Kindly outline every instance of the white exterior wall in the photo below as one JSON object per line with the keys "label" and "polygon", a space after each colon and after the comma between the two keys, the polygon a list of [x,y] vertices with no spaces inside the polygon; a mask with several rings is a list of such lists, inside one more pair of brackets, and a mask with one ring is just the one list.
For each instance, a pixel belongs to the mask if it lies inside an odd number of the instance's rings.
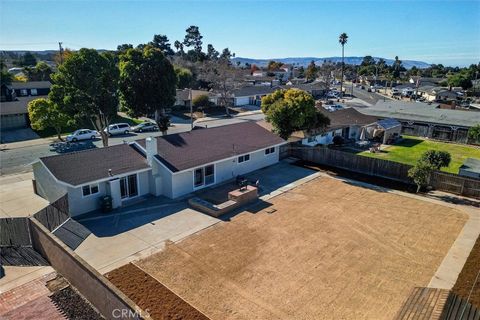
{"label": "white exterior wall", "polygon": [[333,143],[333,137],[336,135],[341,135],[342,133],[342,129],[338,129],[338,130],[331,131],[325,132],[327,133],[317,135],[313,137],[314,139],[315,140],[309,142],[307,138],[302,139],[302,144],[305,145],[310,146],[314,146],[320,144],[321,144],[325,145]]}
{"label": "white exterior wall", "polygon": [[240,106],[249,105],[250,101],[250,97],[248,96],[244,97],[235,97],[235,106]]}
{"label": "white exterior wall", "polygon": [[[214,163],[215,169],[215,183],[207,186],[207,187],[227,181],[234,178],[238,175],[243,175],[267,166],[273,165],[279,161],[279,147],[277,146],[274,153],[265,156],[265,149],[250,153],[250,160],[242,163],[238,163],[238,156],[232,159],[228,159]],[[194,170],[197,168],[192,168],[192,169],[173,174],[171,194],[164,192],[164,195],[171,198],[176,198],[203,188],[206,187],[194,188]],[[209,165],[209,164],[200,166],[203,167]]]}
{"label": "white exterior wall", "polygon": [[[101,204],[101,198],[109,193],[107,186],[108,181],[98,182],[99,192],[93,195],[83,196],[82,187],[86,185],[93,185],[98,184],[95,182],[75,187],[68,187],[68,192],[69,210],[72,217],[75,216],[99,209]],[[137,180],[138,196],[143,196],[150,193],[150,171],[146,171],[137,173]],[[111,193],[116,193],[120,194],[119,184],[116,184],[119,190],[110,190]],[[124,174],[126,175],[116,176],[112,179],[118,179],[131,174]],[[123,202],[133,198],[128,198],[126,199],[122,199]]]}
{"label": "white exterior wall", "polygon": [[33,170],[34,178],[36,182],[37,193],[51,203],[57,200],[64,195],[67,191],[67,187],[56,181],[55,179],[45,167],[42,163],[38,162],[32,165]]}

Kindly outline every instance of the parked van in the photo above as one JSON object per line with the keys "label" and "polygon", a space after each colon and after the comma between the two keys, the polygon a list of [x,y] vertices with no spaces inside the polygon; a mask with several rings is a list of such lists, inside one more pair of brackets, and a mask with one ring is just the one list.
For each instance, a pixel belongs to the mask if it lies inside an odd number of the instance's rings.
{"label": "parked van", "polygon": [[107,127],[109,128],[105,128],[104,131],[110,135],[127,134],[132,131],[128,123],[117,123],[116,124],[112,124]]}

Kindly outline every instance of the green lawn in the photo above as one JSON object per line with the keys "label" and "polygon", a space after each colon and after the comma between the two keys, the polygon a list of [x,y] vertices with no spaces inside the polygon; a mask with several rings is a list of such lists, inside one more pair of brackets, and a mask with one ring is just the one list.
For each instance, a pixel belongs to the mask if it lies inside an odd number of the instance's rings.
{"label": "green lawn", "polygon": [[[78,129],[94,129],[90,122],[86,121],[85,123],[74,126],[67,126],[62,129],[62,136],[68,135]],[[127,123],[132,126],[134,126],[144,121],[139,119],[135,119],[121,116],[122,115],[116,115],[111,121],[110,123]],[[44,130],[34,130],[39,136],[43,138],[52,137],[56,137],[56,131],[52,128],[47,128]]]}
{"label": "green lawn", "polygon": [[374,157],[412,165],[414,165],[423,153],[428,150],[438,150],[450,152],[452,159],[448,168],[442,168],[442,171],[453,173],[458,173],[458,170],[466,158],[475,158],[480,159],[480,149],[471,146],[458,144],[437,142],[423,139],[418,137],[408,136],[403,136],[404,140],[399,143],[388,147],[380,153],[371,153],[367,150],[358,154],[362,156]]}

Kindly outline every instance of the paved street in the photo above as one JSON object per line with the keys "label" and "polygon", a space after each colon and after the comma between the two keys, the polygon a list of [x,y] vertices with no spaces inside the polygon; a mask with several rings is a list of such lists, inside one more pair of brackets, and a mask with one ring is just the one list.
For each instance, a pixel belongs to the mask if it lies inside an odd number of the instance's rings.
{"label": "paved street", "polygon": [[[362,100],[371,106],[375,105],[379,100],[388,99],[383,96],[376,93],[370,92],[369,92],[365,89],[364,89],[353,87],[353,95],[354,97]],[[350,84],[346,84],[345,86],[346,94],[351,94],[352,92],[352,85]],[[384,92],[384,89],[381,89],[382,93]]]}
{"label": "paved street", "polygon": [[[102,143],[101,139],[72,144],[68,146],[65,144],[56,145],[51,143],[48,139],[41,139],[37,145],[33,139],[26,144],[3,144],[0,152],[1,168],[1,175],[28,172],[32,170],[30,164],[40,157],[64,153],[81,149],[102,147]],[[230,118],[208,118],[197,122],[196,125],[212,127],[248,121],[263,119],[263,114],[252,114],[248,115],[242,115]],[[151,136],[160,136],[161,132],[130,134],[126,136],[116,136],[109,139],[109,145],[121,144],[125,141],[129,142]],[[173,126],[169,129],[168,134],[190,131],[190,121],[173,117],[172,122]]]}

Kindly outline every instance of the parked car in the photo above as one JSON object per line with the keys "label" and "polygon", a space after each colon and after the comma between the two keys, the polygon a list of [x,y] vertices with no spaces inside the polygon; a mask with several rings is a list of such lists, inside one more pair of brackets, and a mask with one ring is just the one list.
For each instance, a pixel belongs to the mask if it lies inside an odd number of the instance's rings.
{"label": "parked car", "polygon": [[112,124],[107,127],[109,128],[105,128],[104,131],[110,135],[125,134],[127,134],[132,131],[132,130],[129,124],[125,123],[115,123],[117,124]]}
{"label": "parked car", "polygon": [[157,125],[157,124],[150,122],[143,122],[131,128],[133,132],[139,132],[154,131],[158,131],[159,129]]}
{"label": "parked car", "polygon": [[98,132],[94,130],[86,129],[79,129],[74,132],[66,137],[67,142],[74,142],[82,140],[89,140],[89,139],[93,140],[98,136]]}

